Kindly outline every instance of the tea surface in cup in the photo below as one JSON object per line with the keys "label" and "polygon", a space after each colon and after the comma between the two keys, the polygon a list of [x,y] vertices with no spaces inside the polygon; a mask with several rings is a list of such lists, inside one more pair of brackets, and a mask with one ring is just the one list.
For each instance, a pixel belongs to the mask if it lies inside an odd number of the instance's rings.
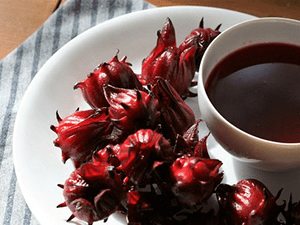
{"label": "tea surface in cup", "polygon": [[300,46],[281,43],[263,43],[245,47],[233,52],[220,61],[214,68],[210,74],[205,89],[210,100],[219,113],[232,124],[248,133],[261,138],[273,141],[289,143],[293,143],[300,142]]}

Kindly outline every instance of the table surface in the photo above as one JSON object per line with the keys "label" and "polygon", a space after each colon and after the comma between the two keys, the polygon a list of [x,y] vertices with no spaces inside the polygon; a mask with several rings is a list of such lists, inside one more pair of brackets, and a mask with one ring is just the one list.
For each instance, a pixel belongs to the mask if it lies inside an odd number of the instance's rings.
{"label": "table surface", "polygon": [[[5,0],[0,0],[0,38],[1,42],[0,47],[0,59],[4,58],[7,54],[17,47],[28,37],[39,28],[58,6],[64,4],[65,0],[10,0],[9,2]],[[159,6],[186,5],[192,5],[216,7],[234,10],[254,15],[260,17],[268,17],[272,16],[285,17],[300,20],[300,0],[212,0],[147,0],[154,5]]]}

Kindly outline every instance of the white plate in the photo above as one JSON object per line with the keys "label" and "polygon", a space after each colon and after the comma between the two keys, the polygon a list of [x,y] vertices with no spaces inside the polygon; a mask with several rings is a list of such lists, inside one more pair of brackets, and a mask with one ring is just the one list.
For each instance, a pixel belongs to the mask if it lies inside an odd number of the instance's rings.
{"label": "white plate", "polygon": [[[177,38],[177,44],[181,43],[184,38],[193,29],[197,27],[203,16],[205,27],[215,28],[218,24],[222,23],[221,31],[237,23],[254,18],[253,16],[233,11],[215,8],[201,7],[166,7],[131,13],[105,22],[87,31],[75,38],[63,47],[43,66],[34,79],[27,90],[19,110],[16,121],[13,141],[15,169],[20,187],[27,203],[35,216],[42,225],[67,225],[66,220],[71,214],[68,208],[55,208],[58,204],[64,201],[61,189],[56,186],[60,183],[64,183],[73,169],[70,163],[64,165],[61,160],[61,150],[53,146],[53,141],[56,137],[55,133],[50,130],[49,126],[58,124],[54,116],[57,109],[63,118],[72,113],[78,106],[82,107],[86,106],[82,98],[80,90],[73,91],[73,85],[78,81],[85,79],[86,75],[96,67],[100,62],[108,61],[114,56],[118,49],[120,50],[119,57],[128,55],[128,61],[133,64],[133,68],[136,72],[140,72],[141,60],[149,54],[156,44],[156,31],[161,29],[167,17],[170,17],[175,27]],[[213,156],[222,160],[224,164],[223,168],[226,176],[224,181],[228,183],[235,183],[238,179],[253,177],[263,179],[273,192],[277,192],[285,183],[280,184],[281,181],[290,181],[295,188],[300,182],[293,177],[300,174],[289,173],[281,175],[285,180],[278,180],[278,175],[275,186],[272,174],[252,170],[237,163],[210,137],[209,148]],[[125,224],[124,218],[119,216],[113,216],[108,219],[107,225]],[[199,118],[197,99],[187,100],[195,112]],[[86,224],[74,219],[71,224]],[[290,190],[288,188],[287,197]]]}

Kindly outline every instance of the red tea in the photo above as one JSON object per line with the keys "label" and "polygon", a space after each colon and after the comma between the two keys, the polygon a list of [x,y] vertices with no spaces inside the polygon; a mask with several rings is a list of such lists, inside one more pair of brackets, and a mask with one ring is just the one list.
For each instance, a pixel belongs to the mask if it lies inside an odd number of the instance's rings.
{"label": "red tea", "polygon": [[300,46],[278,43],[265,43],[242,48],[232,53],[219,62],[212,71],[206,84],[206,91],[212,103],[219,113],[231,123],[242,130],[255,136],[274,141],[291,143],[300,142]]}

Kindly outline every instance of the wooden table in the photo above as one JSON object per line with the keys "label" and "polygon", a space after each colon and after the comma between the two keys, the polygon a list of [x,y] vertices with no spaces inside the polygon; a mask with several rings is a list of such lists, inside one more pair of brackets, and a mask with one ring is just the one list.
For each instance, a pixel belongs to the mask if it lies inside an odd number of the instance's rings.
{"label": "wooden table", "polygon": [[[59,0],[0,0],[0,59],[1,59],[18,46],[28,37],[41,26],[41,25],[51,14],[58,4]],[[148,2],[158,6],[187,5],[195,5],[216,7],[230,9],[254,15],[260,17],[265,17],[274,16],[285,17],[300,20],[300,0],[148,0]],[[62,0],[60,5],[64,3],[67,0]]]}

